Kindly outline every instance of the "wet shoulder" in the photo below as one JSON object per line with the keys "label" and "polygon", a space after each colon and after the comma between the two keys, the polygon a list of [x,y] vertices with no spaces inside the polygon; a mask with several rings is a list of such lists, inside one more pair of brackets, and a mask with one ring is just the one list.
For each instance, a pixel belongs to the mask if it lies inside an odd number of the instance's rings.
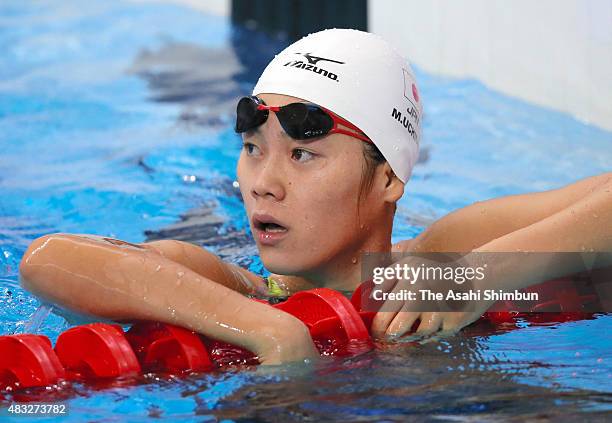
{"label": "wet shoulder", "polygon": [[413,237],[412,239],[408,239],[400,241],[392,245],[392,252],[397,252],[399,253],[404,252],[413,251],[415,246],[415,240]]}

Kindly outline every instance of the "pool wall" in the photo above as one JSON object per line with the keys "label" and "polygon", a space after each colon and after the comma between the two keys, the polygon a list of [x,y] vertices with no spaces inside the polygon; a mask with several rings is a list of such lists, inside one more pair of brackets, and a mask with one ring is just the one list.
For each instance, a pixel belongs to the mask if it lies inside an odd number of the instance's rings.
{"label": "pool wall", "polygon": [[369,1],[369,29],[384,36],[392,42],[415,63],[428,72],[450,76],[474,78],[499,91],[528,101],[533,104],[567,112],[581,120],[608,129],[612,129],[612,102],[600,93],[612,93],[612,2],[605,0],[542,0],[535,2],[527,0],[472,0],[457,2],[445,0],[422,1],[410,0]]}
{"label": "pool wall", "polygon": [[[428,72],[446,76],[477,79],[491,88],[537,105],[568,113],[586,123],[595,125],[612,130],[612,102],[600,93],[612,93],[612,2],[605,0],[542,0],[535,2],[528,0],[469,0],[458,2],[447,0],[433,0],[425,2],[416,0],[368,0],[368,30],[380,34],[394,43],[412,62]],[[231,0],[214,0],[203,2],[195,0],[166,0],[167,2],[184,4],[204,12],[224,16],[231,15]],[[144,3],[153,0],[132,0]]]}

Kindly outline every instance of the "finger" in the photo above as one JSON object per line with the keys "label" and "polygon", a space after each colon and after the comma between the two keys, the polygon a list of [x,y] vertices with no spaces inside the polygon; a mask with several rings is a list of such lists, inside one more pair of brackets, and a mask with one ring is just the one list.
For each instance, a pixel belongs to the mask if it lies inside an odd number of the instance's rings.
{"label": "finger", "polygon": [[[389,326],[397,314],[402,308],[406,308],[408,304],[406,301],[394,299],[387,299],[380,308],[373,321],[372,328],[372,332],[375,337],[381,337],[385,336]],[[409,282],[401,279],[397,281],[390,293],[395,296],[390,298],[400,298],[399,294],[404,290],[410,287]]]}
{"label": "finger", "polygon": [[444,318],[439,331],[437,334],[442,338],[450,337],[455,335],[464,327],[460,323],[464,318],[465,313],[461,312],[456,312],[452,313],[448,313],[447,318]]}
{"label": "finger", "polygon": [[448,318],[444,319],[441,330],[455,333],[464,327],[477,320],[480,315],[479,313],[454,312],[456,313],[448,313]]}
{"label": "finger", "polygon": [[393,320],[397,313],[398,312],[392,312],[384,311],[376,313],[376,314],[373,320],[371,328],[372,336],[376,338],[381,338],[385,336],[386,331],[390,324]]}
{"label": "finger", "polygon": [[[404,304],[402,301],[392,300],[386,300],[379,309],[380,311],[375,316],[372,323],[372,334],[376,337],[383,337],[389,325],[394,318],[396,314],[400,311]],[[394,281],[396,282],[395,286],[391,292],[400,292],[403,284],[399,281]]]}
{"label": "finger", "polygon": [[417,320],[421,313],[419,312],[403,311],[399,311],[395,316],[389,325],[386,331],[385,335],[388,337],[398,337],[403,335],[407,332],[411,330],[414,323]]}
{"label": "finger", "polygon": [[416,331],[416,334],[423,336],[431,334],[437,331],[442,323],[442,313],[436,312],[429,312],[427,313],[422,313],[421,318],[421,322],[419,326]]}

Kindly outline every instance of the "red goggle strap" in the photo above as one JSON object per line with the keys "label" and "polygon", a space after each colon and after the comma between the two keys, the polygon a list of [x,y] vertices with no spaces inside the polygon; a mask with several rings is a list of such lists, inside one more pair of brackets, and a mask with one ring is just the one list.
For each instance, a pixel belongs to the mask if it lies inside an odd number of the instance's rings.
{"label": "red goggle strap", "polygon": [[257,109],[258,110],[266,110],[276,112],[280,111],[280,110],[282,106],[269,106],[262,104],[258,104]]}

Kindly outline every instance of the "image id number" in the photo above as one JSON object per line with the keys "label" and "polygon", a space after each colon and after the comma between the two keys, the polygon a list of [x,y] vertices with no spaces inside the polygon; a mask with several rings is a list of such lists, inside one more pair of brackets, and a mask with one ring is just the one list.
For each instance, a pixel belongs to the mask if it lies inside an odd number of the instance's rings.
{"label": "image id number", "polygon": [[65,404],[51,404],[33,403],[28,404],[11,404],[7,410],[9,414],[14,415],[19,415],[17,414],[26,415],[46,415],[50,414],[55,415],[61,415],[67,413],[67,408]]}

